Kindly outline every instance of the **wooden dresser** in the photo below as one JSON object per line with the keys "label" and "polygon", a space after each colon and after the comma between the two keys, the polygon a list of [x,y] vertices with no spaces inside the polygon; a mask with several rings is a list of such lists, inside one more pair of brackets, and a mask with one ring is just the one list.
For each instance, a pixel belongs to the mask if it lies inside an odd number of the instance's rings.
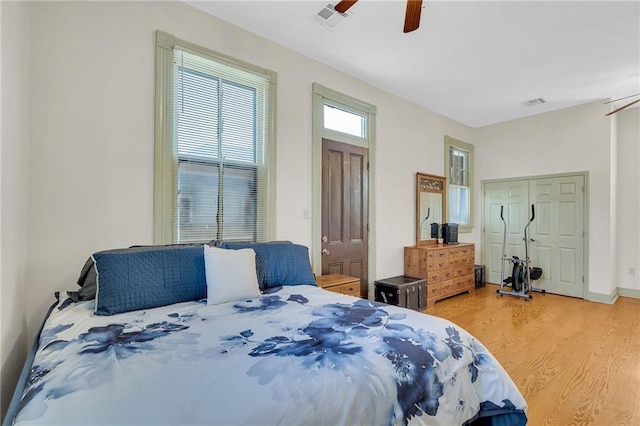
{"label": "wooden dresser", "polygon": [[427,279],[427,308],[432,307],[436,301],[461,293],[469,291],[470,293],[475,291],[475,244],[460,243],[448,245],[438,244],[404,247],[404,258],[405,262],[404,273],[407,276]]}
{"label": "wooden dresser", "polygon": [[316,277],[316,281],[318,286],[324,289],[332,291],[357,297],[360,297],[360,278],[337,274],[329,274]]}

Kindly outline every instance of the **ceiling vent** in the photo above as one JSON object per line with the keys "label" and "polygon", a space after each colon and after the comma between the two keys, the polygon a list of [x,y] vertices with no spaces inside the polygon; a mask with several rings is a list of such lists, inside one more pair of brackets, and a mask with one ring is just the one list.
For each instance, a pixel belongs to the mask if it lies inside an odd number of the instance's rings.
{"label": "ceiling vent", "polygon": [[348,11],[344,13],[337,12],[332,4],[328,4],[323,8],[315,15],[312,18],[315,22],[324,27],[331,30],[344,21],[347,17],[351,16],[352,12]]}
{"label": "ceiling vent", "polygon": [[529,100],[524,102],[524,105],[529,106],[533,106],[543,104],[547,101],[542,98],[537,98],[535,99]]}

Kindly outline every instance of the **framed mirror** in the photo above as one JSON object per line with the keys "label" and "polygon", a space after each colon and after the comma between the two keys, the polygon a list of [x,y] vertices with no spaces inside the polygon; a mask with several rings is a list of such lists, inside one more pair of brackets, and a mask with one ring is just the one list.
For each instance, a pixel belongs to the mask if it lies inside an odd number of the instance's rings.
{"label": "framed mirror", "polygon": [[417,246],[437,243],[437,236],[432,238],[431,226],[434,222],[440,226],[443,222],[446,209],[446,179],[445,177],[416,172],[416,244]]}

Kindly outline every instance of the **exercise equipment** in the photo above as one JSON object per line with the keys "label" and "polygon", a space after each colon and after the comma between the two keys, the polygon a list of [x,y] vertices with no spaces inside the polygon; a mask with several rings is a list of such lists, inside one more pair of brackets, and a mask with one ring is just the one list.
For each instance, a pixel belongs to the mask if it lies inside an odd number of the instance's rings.
{"label": "exercise equipment", "polygon": [[[500,296],[507,295],[524,298],[526,300],[532,299],[534,295],[528,294],[530,291],[544,293],[547,291],[532,286],[531,282],[538,279],[542,276],[542,269],[538,267],[530,268],[530,260],[528,250],[528,229],[535,218],[535,210],[534,205],[531,205],[531,217],[524,228],[524,239],[525,256],[523,260],[516,256],[506,257],[506,246],[507,226],[503,216],[504,205],[500,207],[500,217],[503,224],[503,241],[501,261],[501,280],[500,287],[497,291]],[[512,265],[511,275],[505,278],[505,265]],[[504,289],[507,287],[511,287],[511,292]]]}

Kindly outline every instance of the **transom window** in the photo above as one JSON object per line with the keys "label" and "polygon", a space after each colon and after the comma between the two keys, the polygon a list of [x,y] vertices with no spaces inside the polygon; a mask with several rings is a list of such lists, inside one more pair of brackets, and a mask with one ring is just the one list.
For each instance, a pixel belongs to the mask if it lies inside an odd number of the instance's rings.
{"label": "transom window", "polygon": [[325,102],[323,110],[324,118],[324,128],[337,131],[361,138],[366,138],[366,117],[346,110],[334,105]]}

